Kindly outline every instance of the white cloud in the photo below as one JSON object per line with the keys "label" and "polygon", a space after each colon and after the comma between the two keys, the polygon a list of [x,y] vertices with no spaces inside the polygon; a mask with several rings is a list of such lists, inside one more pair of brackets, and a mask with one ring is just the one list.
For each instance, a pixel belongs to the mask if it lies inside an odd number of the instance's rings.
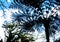
{"label": "white cloud", "polygon": [[60,37],[60,32],[56,32],[55,37],[55,39],[59,39]]}
{"label": "white cloud", "polygon": [[7,0],[7,2],[11,2],[11,0]]}
{"label": "white cloud", "polygon": [[0,18],[3,14],[3,11],[1,9],[0,12]]}
{"label": "white cloud", "polygon": [[4,42],[5,38],[5,36],[4,29],[0,27],[0,39],[3,39],[3,42]]}

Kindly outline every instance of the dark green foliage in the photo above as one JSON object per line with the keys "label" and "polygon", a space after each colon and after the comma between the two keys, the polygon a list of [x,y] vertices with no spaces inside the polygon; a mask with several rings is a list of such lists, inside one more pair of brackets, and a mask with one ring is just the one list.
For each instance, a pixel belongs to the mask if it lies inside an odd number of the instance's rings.
{"label": "dark green foliage", "polygon": [[42,11],[40,7],[41,7],[41,6],[44,1],[45,0],[20,0],[21,3],[27,6],[31,6],[35,8],[38,8],[38,10]]}
{"label": "dark green foliage", "polygon": [[[31,41],[32,42],[33,40],[34,42],[33,37],[28,36],[30,37],[26,36],[31,34],[24,32],[26,33],[22,32],[23,33],[20,32],[21,30],[20,31],[16,30],[15,32],[11,32],[14,31],[16,28],[19,29],[19,24],[18,26],[16,22],[16,24],[12,23],[6,23],[8,24],[3,24],[3,27],[7,29],[9,33],[9,37],[7,37],[7,42],[17,42],[18,39],[21,39],[21,42],[30,42]],[[18,35],[17,36],[17,37],[14,36]]]}
{"label": "dark green foliage", "polygon": [[40,6],[43,2],[43,0],[25,0],[23,1],[21,0],[21,4],[22,3],[26,5],[29,5],[37,8],[40,7]]}
{"label": "dark green foliage", "polygon": [[7,23],[9,24],[3,24],[3,26],[1,27],[8,28],[12,28],[17,25],[13,24]]}
{"label": "dark green foliage", "polygon": [[31,22],[26,22],[24,25],[24,29],[29,30],[33,27],[35,23],[33,22],[35,21],[29,21]]}
{"label": "dark green foliage", "polygon": [[55,0],[58,2],[60,2],[60,0]]}

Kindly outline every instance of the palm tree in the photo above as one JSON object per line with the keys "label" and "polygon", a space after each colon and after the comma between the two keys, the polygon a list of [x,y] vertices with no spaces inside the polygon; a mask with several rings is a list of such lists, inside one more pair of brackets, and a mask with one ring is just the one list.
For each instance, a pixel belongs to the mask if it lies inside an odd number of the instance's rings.
{"label": "palm tree", "polygon": [[[55,31],[52,31],[51,33],[49,33],[50,30],[49,30],[50,29],[50,24],[53,21],[53,17],[54,19],[58,19],[58,15],[56,15],[56,17],[53,16],[53,15],[50,16],[49,18],[45,18],[45,17],[43,17],[44,19],[41,18],[40,16],[35,22],[38,23],[40,22],[40,23],[43,23],[45,28],[46,38],[47,39],[47,42],[49,42],[49,36],[50,36],[50,34],[52,34],[52,32],[55,34]],[[41,7],[40,6],[36,4],[36,6],[35,5],[32,5],[32,1],[30,2],[27,0],[25,1],[25,4],[31,5],[31,6],[36,7],[37,6],[37,8],[41,11]],[[25,29],[29,29],[27,27],[29,27],[31,24],[30,25],[27,25],[27,24],[25,26],[27,26]],[[57,30],[55,27],[55,26],[53,27],[55,30]],[[46,11],[47,12],[47,15],[50,12]],[[34,23],[34,24],[32,24],[32,26],[35,24],[33,21],[32,23]],[[39,2],[35,2],[35,3],[39,3]],[[49,7],[49,9],[52,9]],[[48,0],[51,1],[51,0]],[[34,0],[35,1],[35,0]],[[29,3],[28,2],[29,2]],[[50,2],[51,3],[51,2]],[[40,4],[41,4],[41,3]],[[50,4],[51,5],[51,4]],[[51,13],[52,14],[52,13]],[[52,18],[52,19],[51,18]]]}
{"label": "palm tree", "polygon": [[[45,32],[46,32],[46,39],[47,39],[47,42],[49,42],[49,24],[51,20],[50,19],[46,19],[46,18],[42,19],[41,17],[40,18],[39,17],[37,21],[34,21],[38,23],[40,22],[41,23],[42,22],[44,24],[44,27],[45,27]],[[29,1],[29,0],[24,0],[23,2],[24,2],[23,4],[26,4],[27,5],[27,4],[39,9],[39,10],[41,10],[41,7],[40,6],[43,3],[43,0],[40,1],[38,0],[33,0],[33,1],[32,0]],[[26,24],[25,26],[28,26],[28,27],[31,26],[31,25]],[[32,27],[34,24],[32,24]],[[34,2],[32,3],[32,2]],[[27,29],[25,28],[25,29]],[[40,2],[40,3],[39,2]],[[38,3],[39,3],[39,4]],[[32,22],[33,23],[33,22]],[[28,28],[27,28],[28,29]]]}

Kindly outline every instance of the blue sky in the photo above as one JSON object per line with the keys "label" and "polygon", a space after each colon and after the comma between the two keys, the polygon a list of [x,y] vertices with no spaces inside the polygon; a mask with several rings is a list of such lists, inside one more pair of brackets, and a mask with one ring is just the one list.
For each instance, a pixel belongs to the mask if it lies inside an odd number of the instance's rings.
{"label": "blue sky", "polygon": [[9,7],[12,2],[13,4],[13,0],[0,0],[1,1],[0,4],[2,2],[7,9]]}

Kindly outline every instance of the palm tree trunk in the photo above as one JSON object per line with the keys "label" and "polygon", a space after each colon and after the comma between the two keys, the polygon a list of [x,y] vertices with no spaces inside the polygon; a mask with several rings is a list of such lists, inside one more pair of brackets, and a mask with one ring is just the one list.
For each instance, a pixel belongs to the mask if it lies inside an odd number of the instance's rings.
{"label": "palm tree trunk", "polygon": [[45,29],[46,38],[47,42],[49,42],[49,26],[50,20],[44,19],[42,20],[44,21],[42,21],[44,25]]}
{"label": "palm tree trunk", "polygon": [[47,42],[49,42],[49,30],[50,29],[46,28],[45,29],[46,38]]}

